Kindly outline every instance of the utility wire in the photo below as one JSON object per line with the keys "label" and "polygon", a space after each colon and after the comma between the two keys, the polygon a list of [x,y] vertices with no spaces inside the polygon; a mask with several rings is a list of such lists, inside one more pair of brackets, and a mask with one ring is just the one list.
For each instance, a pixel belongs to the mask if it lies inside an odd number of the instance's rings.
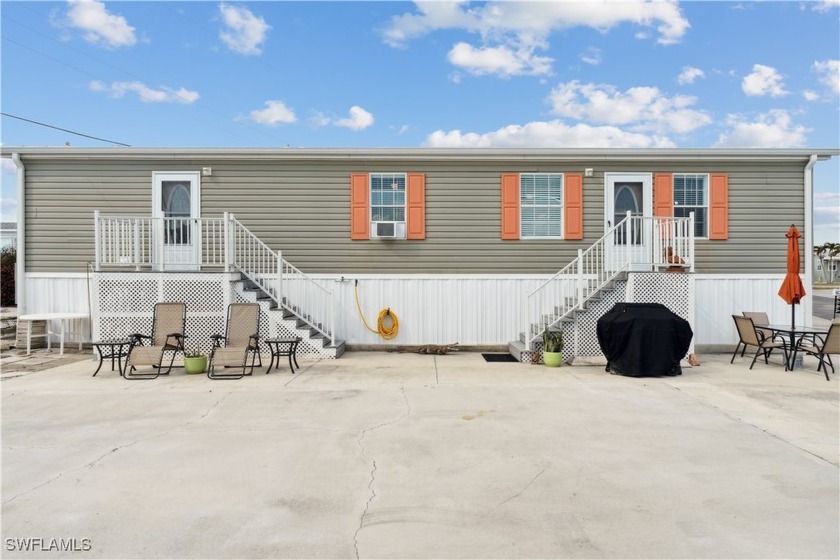
{"label": "utility wire", "polygon": [[93,136],[81,133],[33,120],[10,114],[5,112],[0,112],[0,115],[11,118],[23,121],[53,129],[58,130],[79,136],[117,145],[127,147],[131,145],[123,143]]}

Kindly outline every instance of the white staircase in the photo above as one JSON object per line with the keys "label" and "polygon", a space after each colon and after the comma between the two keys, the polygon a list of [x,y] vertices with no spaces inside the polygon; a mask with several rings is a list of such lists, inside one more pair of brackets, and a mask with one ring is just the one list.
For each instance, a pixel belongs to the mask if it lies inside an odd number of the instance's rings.
{"label": "white staircase", "polygon": [[[583,320],[591,323],[611,308],[614,303],[625,299],[628,275],[635,272],[648,272],[675,267],[694,272],[694,218],[692,213],[688,218],[650,218],[628,215],[586,250],[580,250],[574,260],[530,293],[525,300],[521,331],[518,340],[509,342],[508,351],[521,362],[529,362],[542,345],[542,334],[545,329],[564,332],[564,356],[565,360],[584,355],[589,356],[593,354],[591,341],[581,341],[581,330],[577,325]],[[591,337],[593,330],[589,327],[587,335]]]}

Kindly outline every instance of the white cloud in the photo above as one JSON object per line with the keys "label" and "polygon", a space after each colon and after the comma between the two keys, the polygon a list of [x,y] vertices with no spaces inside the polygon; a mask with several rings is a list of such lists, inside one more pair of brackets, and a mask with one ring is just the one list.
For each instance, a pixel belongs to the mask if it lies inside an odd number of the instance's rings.
{"label": "white cloud", "polygon": [[158,89],[153,89],[139,81],[127,82],[114,82],[109,85],[99,81],[91,81],[88,87],[93,91],[106,93],[112,97],[119,98],[123,97],[126,93],[135,93],[142,102],[147,103],[173,103],[191,104],[199,99],[199,93],[195,91],[185,89],[183,87],[176,89],[170,87],[162,86]]}
{"label": "white cloud", "polygon": [[448,54],[448,62],[474,75],[497,74],[503,77],[518,75],[540,75],[550,73],[552,58],[534,55],[534,49],[522,47],[515,50],[507,46],[476,48],[461,41],[452,47]]}
{"label": "white cloud", "polygon": [[749,96],[763,96],[768,95],[775,97],[785,95],[788,93],[784,88],[781,75],[772,67],[760,64],[754,64],[752,73],[744,77],[742,81],[742,89],[745,94]]}
{"label": "white cloud", "polygon": [[69,0],[69,7],[67,11],[66,24],[71,27],[81,30],[85,40],[93,44],[103,45],[109,47],[122,47],[133,46],[137,41],[135,34],[135,28],[131,26],[123,16],[116,15],[109,13],[105,7],[104,3],[93,0]]}
{"label": "white cloud", "polygon": [[835,95],[840,95],[840,60],[827,60],[823,61],[815,61],[813,65],[813,70],[819,74],[819,81],[824,85]]}
{"label": "white cloud", "polygon": [[840,0],[821,0],[813,4],[812,9],[819,12],[826,12],[834,8],[840,7]]}
{"label": "white cloud", "polygon": [[336,126],[343,127],[358,131],[370,127],[374,122],[374,116],[369,112],[358,106],[352,106],[349,111],[349,117],[347,118],[335,120],[334,123]]}
{"label": "white cloud", "polygon": [[559,120],[530,122],[524,125],[510,125],[489,133],[463,133],[459,130],[442,131],[438,130],[428,135],[425,144],[431,147],[459,148],[464,147],[520,147],[525,148],[548,147],[556,148],[567,147],[586,147],[599,148],[616,147],[639,148],[656,148],[674,147],[673,142],[664,137],[628,132],[614,126],[592,126],[585,124],[578,124],[570,126]]}
{"label": "white cloud", "polygon": [[732,114],[727,117],[727,124],[731,129],[727,132],[721,134],[715,146],[720,147],[744,147],[781,148],[800,147],[805,145],[807,133],[811,130],[801,125],[795,125],[787,111],[776,109],[760,115],[754,120],[750,121],[742,115]]}
{"label": "white cloud", "polygon": [[250,120],[259,124],[274,126],[280,123],[294,123],[297,119],[293,111],[289,108],[280,100],[270,100],[265,102],[265,109],[251,111],[249,115]]}
{"label": "white cloud", "polygon": [[600,48],[594,47],[589,47],[582,53],[579,56],[580,59],[587,64],[596,65],[600,64],[602,60],[602,52]]}
{"label": "white cloud", "polygon": [[602,84],[582,84],[576,81],[566,83],[562,83],[552,90],[549,99],[552,105],[552,112],[559,116],[608,125],[632,125],[634,131],[654,131],[659,133],[674,132],[682,134],[711,123],[711,117],[705,112],[691,108],[697,101],[696,97],[679,95],[670,98],[655,87],[634,87],[622,92],[617,90],[614,86]]}
{"label": "white cloud", "polygon": [[[651,2],[640,0],[629,0],[620,2],[525,2],[491,1],[476,7],[467,2],[415,1],[416,12],[394,16],[382,32],[383,40],[393,47],[404,47],[409,40],[443,29],[457,29],[480,35],[482,46],[473,46],[463,42],[456,43],[449,53],[449,61],[474,74],[496,74],[507,76],[523,74],[538,75],[550,73],[551,58],[534,54],[537,49],[548,49],[548,36],[554,31],[577,27],[589,27],[604,32],[618,25],[630,23],[649,29],[655,28],[659,35],[658,42],[662,44],[678,43],[690,26],[674,0]],[[588,56],[591,61],[597,58]]]}
{"label": "white cloud", "polygon": [[256,16],[246,8],[220,3],[219,8],[225,28],[219,34],[220,38],[228,48],[235,52],[245,55],[259,55],[262,51],[262,44],[266,41],[268,32],[271,28],[262,17]]}
{"label": "white cloud", "polygon": [[522,43],[544,39],[553,31],[575,27],[590,27],[603,32],[623,23],[631,23],[648,28],[655,28],[659,33],[658,43],[671,44],[679,41],[690,26],[675,1],[651,2],[640,0],[632,0],[620,2],[505,2],[492,1],[475,8],[466,2],[415,2],[417,12],[394,16],[383,33],[384,41],[393,46],[402,46],[411,39],[427,34],[439,29],[462,29],[480,34],[484,38],[512,34],[518,37]]}
{"label": "white cloud", "polygon": [[677,79],[677,82],[681,85],[693,84],[698,78],[705,78],[705,74],[704,71],[698,68],[689,66],[685,66],[680,74]]}
{"label": "white cloud", "polygon": [[819,95],[818,93],[811,90],[806,90],[802,92],[802,94],[805,100],[810,102],[815,101],[819,99]]}

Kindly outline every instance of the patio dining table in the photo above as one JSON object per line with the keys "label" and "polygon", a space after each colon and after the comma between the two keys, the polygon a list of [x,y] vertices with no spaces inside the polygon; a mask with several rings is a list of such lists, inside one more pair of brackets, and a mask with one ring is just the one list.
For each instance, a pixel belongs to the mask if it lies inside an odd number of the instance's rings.
{"label": "patio dining table", "polygon": [[787,335],[789,338],[789,349],[786,366],[788,370],[793,371],[794,367],[794,350],[796,346],[796,340],[803,336],[811,336],[828,334],[828,327],[810,326],[793,326],[789,324],[773,324],[759,325],[755,325],[762,329],[766,329],[772,331],[773,335]]}

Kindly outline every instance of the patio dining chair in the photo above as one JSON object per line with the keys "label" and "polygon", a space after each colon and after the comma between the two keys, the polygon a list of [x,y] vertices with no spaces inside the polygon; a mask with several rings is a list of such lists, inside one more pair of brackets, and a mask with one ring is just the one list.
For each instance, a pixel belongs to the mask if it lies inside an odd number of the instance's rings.
{"label": "patio dining chair", "polygon": [[[764,339],[773,339],[774,337],[773,331],[761,328],[762,325],[769,325],[769,318],[766,312],[751,312],[743,311],[742,316],[751,318],[756,326],[756,330],[760,337]],[[780,340],[784,340],[780,335],[776,335]]]}
{"label": "patio dining chair", "polygon": [[[153,312],[151,335],[136,333],[130,336],[130,344],[126,361],[124,378],[129,379],[153,379],[161,375],[168,375],[172,369],[176,352],[184,352],[186,312],[186,304],[182,302],[162,302],[155,304]],[[152,366],[152,371],[136,372],[136,366]],[[169,353],[169,363],[165,365],[165,355]]]}
{"label": "patio dining chair", "polygon": [[819,360],[818,371],[822,370],[827,380],[830,380],[827,367],[831,367],[832,373],[836,373],[831,359],[830,354],[840,354],[840,318],[833,321],[826,335],[815,335],[811,341],[803,337],[798,340],[794,352],[794,361],[796,354],[800,351],[814,356]]}
{"label": "patio dining chair", "polygon": [[[731,364],[740,349],[742,358],[746,350],[747,346],[756,346],[756,351],[750,366],[751,370],[759,354],[764,353],[765,363],[769,363],[768,358],[772,351],[781,348],[785,357],[785,370],[787,370],[788,358],[788,348],[786,342],[774,342],[772,338],[768,339],[759,335],[752,318],[743,316],[733,315],[739,337],[739,341],[730,361]],[[740,347],[743,343],[743,349]]]}
{"label": "patio dining chair", "polygon": [[[228,309],[225,335],[212,335],[213,345],[207,374],[210,379],[240,379],[245,376],[252,374],[257,360],[257,366],[262,367],[259,344],[259,329],[260,307],[258,303],[231,303]],[[216,371],[216,367],[236,369],[236,373],[220,373]],[[250,366],[248,362],[250,356]]]}

